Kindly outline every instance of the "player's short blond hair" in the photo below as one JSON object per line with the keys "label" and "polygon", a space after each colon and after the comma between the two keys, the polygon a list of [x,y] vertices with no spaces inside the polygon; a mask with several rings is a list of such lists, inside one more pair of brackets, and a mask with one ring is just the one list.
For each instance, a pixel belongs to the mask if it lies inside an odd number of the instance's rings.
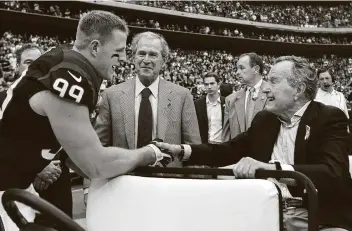
{"label": "player's short blond hair", "polygon": [[83,49],[87,47],[91,41],[95,40],[99,40],[103,45],[111,35],[114,30],[119,30],[127,34],[130,32],[125,21],[119,17],[112,13],[105,11],[98,10],[94,10],[89,12],[81,18],[78,24],[76,36],[75,47],[78,49]]}

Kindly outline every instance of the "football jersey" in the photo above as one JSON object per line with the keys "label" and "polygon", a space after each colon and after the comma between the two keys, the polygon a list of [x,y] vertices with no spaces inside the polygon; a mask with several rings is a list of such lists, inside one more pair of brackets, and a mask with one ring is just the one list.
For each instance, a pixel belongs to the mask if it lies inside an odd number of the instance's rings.
{"label": "football jersey", "polygon": [[87,106],[90,112],[94,111],[98,98],[98,93],[102,79],[94,68],[86,58],[76,51],[59,48],[54,48],[44,54],[32,63],[19,79],[16,80],[9,88],[5,99],[1,105],[0,116],[0,192],[9,188],[27,188],[34,180],[37,174],[43,170],[46,165],[50,162],[61,149],[61,147],[56,138],[50,125],[48,118],[40,115],[33,111],[29,103],[30,98],[37,93],[41,91],[48,90],[59,97],[64,98],[78,104],[82,104]]}

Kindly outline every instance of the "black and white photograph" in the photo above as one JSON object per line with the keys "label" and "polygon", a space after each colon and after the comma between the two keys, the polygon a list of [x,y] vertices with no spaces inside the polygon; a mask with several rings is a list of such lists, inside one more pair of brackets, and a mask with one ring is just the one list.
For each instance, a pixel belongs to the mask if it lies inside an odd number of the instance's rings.
{"label": "black and white photograph", "polygon": [[352,231],[352,1],[322,1],[146,0],[4,1],[0,0],[0,231]]}

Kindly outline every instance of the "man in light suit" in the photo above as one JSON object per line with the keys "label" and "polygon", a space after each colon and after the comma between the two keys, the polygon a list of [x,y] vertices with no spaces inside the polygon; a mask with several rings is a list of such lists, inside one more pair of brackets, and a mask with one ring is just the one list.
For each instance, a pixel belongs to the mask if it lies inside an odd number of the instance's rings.
{"label": "man in light suit", "polygon": [[[136,35],[132,40],[132,52],[137,73],[137,77],[115,86],[106,89],[103,94],[99,109],[99,114],[96,120],[95,129],[101,141],[104,146],[115,146],[130,149],[136,149],[140,143],[145,144],[156,138],[160,138],[166,142],[174,144],[189,143],[201,143],[196,113],[191,93],[185,88],[159,78],[159,74],[168,57],[169,49],[168,44],[162,36],[158,34],[150,32],[145,32]],[[143,92],[147,87],[149,94],[147,105],[148,110],[142,111],[145,107],[143,103]],[[174,167],[181,167],[182,163],[177,160],[167,165]],[[149,134],[144,133],[149,129]]]}
{"label": "man in light suit", "polygon": [[[162,67],[166,62],[169,51],[168,45],[162,36],[151,32],[144,32],[135,36],[132,41],[132,52],[134,56],[134,62],[137,73],[137,78],[132,79],[118,85],[108,88],[103,94],[95,127],[103,145],[108,146],[115,146],[133,149],[137,148],[138,140],[138,133],[139,117],[147,115],[139,115],[142,95],[141,91],[145,88],[149,88],[151,92],[149,99],[152,110],[152,120],[153,124],[152,133],[152,139],[159,138],[171,143],[178,144],[183,142],[190,143],[201,143],[196,114],[191,94],[187,89],[172,83],[164,80],[159,77],[159,73]],[[172,163],[171,166],[180,166],[179,163]]]}
{"label": "man in light suit", "polygon": [[237,70],[236,74],[240,79],[240,80],[246,87],[226,97],[225,102],[224,123],[223,127],[222,140],[225,141],[232,139],[249,128],[252,120],[256,114],[264,108],[266,101],[266,96],[263,92],[263,80],[262,76],[264,65],[261,57],[254,53],[245,53],[240,56],[237,65]]}

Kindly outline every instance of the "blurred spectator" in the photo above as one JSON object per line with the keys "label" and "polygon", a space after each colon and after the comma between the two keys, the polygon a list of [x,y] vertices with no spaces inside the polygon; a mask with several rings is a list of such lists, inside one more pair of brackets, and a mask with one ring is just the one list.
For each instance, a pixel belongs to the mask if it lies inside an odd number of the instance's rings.
{"label": "blurred spectator", "polygon": [[334,76],[331,74],[331,70],[327,69],[319,69],[317,73],[317,74],[319,81],[319,87],[315,100],[316,101],[329,105],[334,106],[342,110],[346,115],[349,119],[349,116],[347,108],[346,100],[344,96],[341,92],[336,91],[333,87],[333,83],[335,80]]}

